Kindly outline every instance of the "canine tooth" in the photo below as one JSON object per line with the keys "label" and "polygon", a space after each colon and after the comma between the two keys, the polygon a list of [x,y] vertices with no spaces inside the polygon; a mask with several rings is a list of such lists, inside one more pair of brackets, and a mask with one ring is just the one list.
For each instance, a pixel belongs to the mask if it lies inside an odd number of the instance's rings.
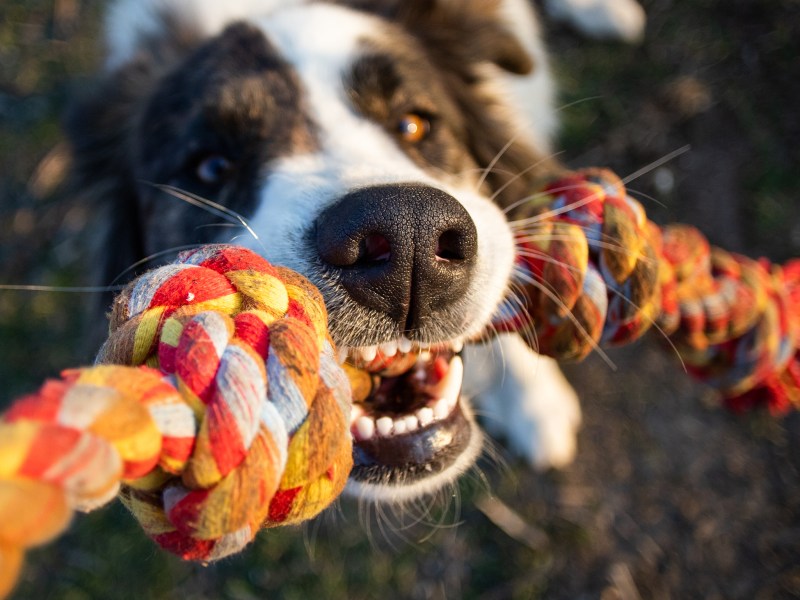
{"label": "canine tooth", "polygon": [[364,409],[358,404],[353,404],[351,407],[351,414],[350,419],[351,425],[355,423],[360,417],[364,415]]}
{"label": "canine tooth", "polygon": [[398,341],[398,348],[400,352],[407,353],[412,349],[413,343],[409,339],[402,335]]}
{"label": "canine tooth", "polygon": [[418,418],[420,426],[424,427],[432,422],[434,417],[434,414],[432,409],[428,407],[423,407],[417,411],[416,415]]}
{"label": "canine tooth", "polygon": [[375,424],[379,435],[384,437],[390,435],[393,429],[394,423],[392,419],[388,416],[384,416],[376,420]]}
{"label": "canine tooth", "polygon": [[458,353],[462,351],[464,346],[464,343],[462,339],[458,339],[452,343],[452,348],[455,353]]}
{"label": "canine tooth", "polygon": [[368,440],[372,438],[375,430],[375,423],[372,418],[365,416],[360,416],[356,422],[356,429],[361,440]]}
{"label": "canine tooth", "polygon": [[408,415],[403,418],[407,431],[414,431],[419,427],[419,423],[418,419],[416,415]]}
{"label": "canine tooth", "polygon": [[346,360],[348,356],[350,349],[345,346],[340,346],[337,350],[337,359],[339,364],[343,364]]}
{"label": "canine tooth", "polygon": [[377,346],[367,346],[359,349],[360,357],[361,355],[362,360],[368,363],[375,359],[377,352]]}
{"label": "canine tooth", "polygon": [[379,350],[384,356],[388,358],[392,357],[396,355],[398,350],[398,345],[396,341],[390,341],[392,342],[387,342],[380,345]]}
{"label": "canine tooth", "polygon": [[448,401],[444,398],[438,399],[433,406],[433,414],[435,420],[440,420],[446,418],[450,412],[451,407]]}
{"label": "canine tooth", "polygon": [[447,373],[437,385],[435,389],[430,391],[433,395],[446,401],[450,408],[454,407],[457,402],[463,379],[463,362],[460,357],[456,356],[451,359]]}
{"label": "canine tooth", "polygon": [[393,430],[395,435],[401,435],[406,433],[407,429],[407,424],[405,418],[400,418],[395,420],[393,424]]}

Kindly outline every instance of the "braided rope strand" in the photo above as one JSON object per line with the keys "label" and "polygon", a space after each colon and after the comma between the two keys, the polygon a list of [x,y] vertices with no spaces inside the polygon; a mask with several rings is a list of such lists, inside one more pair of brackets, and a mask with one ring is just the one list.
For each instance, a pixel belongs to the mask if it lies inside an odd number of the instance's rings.
{"label": "braided rope strand", "polygon": [[64,372],[61,380],[46,382],[38,392],[17,401],[0,421],[0,515],[24,514],[27,518],[0,527],[0,594],[12,587],[25,549],[51,539],[67,526],[72,510],[92,510],[118,495],[158,545],[186,559],[209,561],[240,551],[262,527],[299,522],[317,515],[341,493],[353,462],[349,427],[350,389],[327,332],[327,315],[317,289],[294,272],[275,268],[249,250],[227,246],[208,246],[181,256],[177,263],[152,271],[130,285],[115,301],[109,338],[99,353],[97,366]]}
{"label": "braided rope strand", "polygon": [[518,257],[513,289],[521,291],[522,304],[507,302],[493,324],[498,331],[519,331],[535,350],[562,360],[579,360],[601,345],[630,344],[654,325],[667,335],[691,374],[720,391],[727,406],[738,411],[763,405],[777,415],[800,405],[800,260],[794,260],[781,267],[764,260],[757,261],[713,247],[693,226],[671,225],[661,229],[648,220],[641,205],[627,194],[623,184],[610,170],[587,168],[546,184],[538,200],[519,208],[512,218],[531,225],[517,239]]}

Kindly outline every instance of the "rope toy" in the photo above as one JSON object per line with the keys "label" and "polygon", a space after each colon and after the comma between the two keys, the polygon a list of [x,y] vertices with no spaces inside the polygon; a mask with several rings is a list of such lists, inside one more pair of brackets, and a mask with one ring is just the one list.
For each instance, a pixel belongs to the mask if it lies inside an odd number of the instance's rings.
{"label": "rope toy", "polygon": [[[275,267],[246,249],[214,244],[181,255],[176,263],[151,271],[129,285],[114,302],[109,335],[93,368],[70,370],[12,406],[0,419],[0,596],[6,595],[15,582],[26,548],[49,541],[67,526],[73,510],[92,510],[118,495],[158,545],[186,559],[211,561],[242,550],[260,528],[299,522],[314,517],[341,493],[353,463],[348,417],[353,396],[361,398],[371,376],[363,364],[337,364],[322,296],[310,282],[290,270]],[[800,259],[782,267],[713,249],[695,229],[684,226],[655,227],[616,176],[606,170],[590,169],[563,176],[516,210],[512,225],[526,232],[517,238],[518,259],[509,296],[489,330],[520,332],[537,351],[562,359],[580,359],[602,344],[618,345],[636,340],[654,324],[669,336],[691,373],[717,387],[734,410],[766,406],[775,414],[800,404]]]}
{"label": "rope toy", "polygon": [[511,218],[525,233],[517,237],[518,259],[512,286],[516,294],[493,324],[498,331],[519,331],[535,350],[562,360],[579,360],[601,345],[619,345],[632,342],[654,325],[668,337],[691,374],[720,391],[727,406],[737,412],[763,405],[776,415],[800,406],[800,260],[794,259],[782,267],[713,248],[693,226],[671,225],[661,229],[647,219],[642,206],[628,195],[620,179],[607,169],[585,169],[549,183],[535,199],[518,208]]}
{"label": "rope toy", "polygon": [[341,493],[353,463],[349,429],[350,389],[327,333],[327,316],[321,296],[309,282],[292,271],[275,267],[248,250],[229,246],[208,246],[182,255],[177,263],[149,272],[128,286],[114,302],[109,338],[98,357],[98,367],[63,372],[62,379],[48,382],[36,393],[18,400],[3,417],[0,433],[0,595],[8,592],[16,579],[24,549],[51,539],[66,527],[73,509],[90,511],[118,495],[158,545],[186,559],[212,561],[243,549],[261,527],[296,523],[315,516]]}

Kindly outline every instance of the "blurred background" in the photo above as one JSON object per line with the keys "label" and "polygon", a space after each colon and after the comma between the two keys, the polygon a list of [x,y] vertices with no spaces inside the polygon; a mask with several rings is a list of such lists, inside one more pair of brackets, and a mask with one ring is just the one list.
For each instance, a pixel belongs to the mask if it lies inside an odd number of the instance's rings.
{"label": "blurred background", "polygon": [[[397,517],[378,518],[348,500],[308,527],[264,532],[244,554],[208,567],[183,563],[153,546],[118,504],[79,518],[59,541],[31,553],[14,598],[374,598],[604,598],[800,598],[800,417],[733,416],[717,408],[713,395],[683,375],[676,360],[653,335],[635,347],[611,351],[615,372],[595,356],[566,370],[583,398],[584,419],[576,463],[560,473],[535,474],[506,454],[501,447],[445,506]],[[698,225],[713,242],[732,250],[781,261],[800,254],[800,3],[794,0],[643,0],[649,22],[641,45],[591,41],[558,24],[547,23],[554,64],[562,91],[561,157],[571,166],[606,165],[624,177],[688,144],[689,150],[629,184],[656,222],[681,221]],[[67,102],[100,64],[99,24],[104,2],[93,0],[2,0],[0,7],[0,284],[83,285],[91,214],[56,191],[67,159],[61,142],[60,119]],[[89,361],[91,350],[84,340],[92,294],[0,290],[0,403],[4,405],[61,369]]]}

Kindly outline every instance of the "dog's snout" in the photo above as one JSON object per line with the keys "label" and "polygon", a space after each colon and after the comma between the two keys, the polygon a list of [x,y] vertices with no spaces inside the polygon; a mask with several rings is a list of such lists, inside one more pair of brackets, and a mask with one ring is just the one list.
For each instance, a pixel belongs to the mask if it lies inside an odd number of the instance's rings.
{"label": "dog's snout", "polygon": [[353,299],[364,306],[387,314],[413,339],[437,310],[445,309],[466,294],[477,255],[477,231],[472,219],[458,200],[441,190],[420,184],[396,184],[367,187],[349,193],[319,216],[316,227],[316,240],[319,256],[329,269],[335,269],[337,278]]}

